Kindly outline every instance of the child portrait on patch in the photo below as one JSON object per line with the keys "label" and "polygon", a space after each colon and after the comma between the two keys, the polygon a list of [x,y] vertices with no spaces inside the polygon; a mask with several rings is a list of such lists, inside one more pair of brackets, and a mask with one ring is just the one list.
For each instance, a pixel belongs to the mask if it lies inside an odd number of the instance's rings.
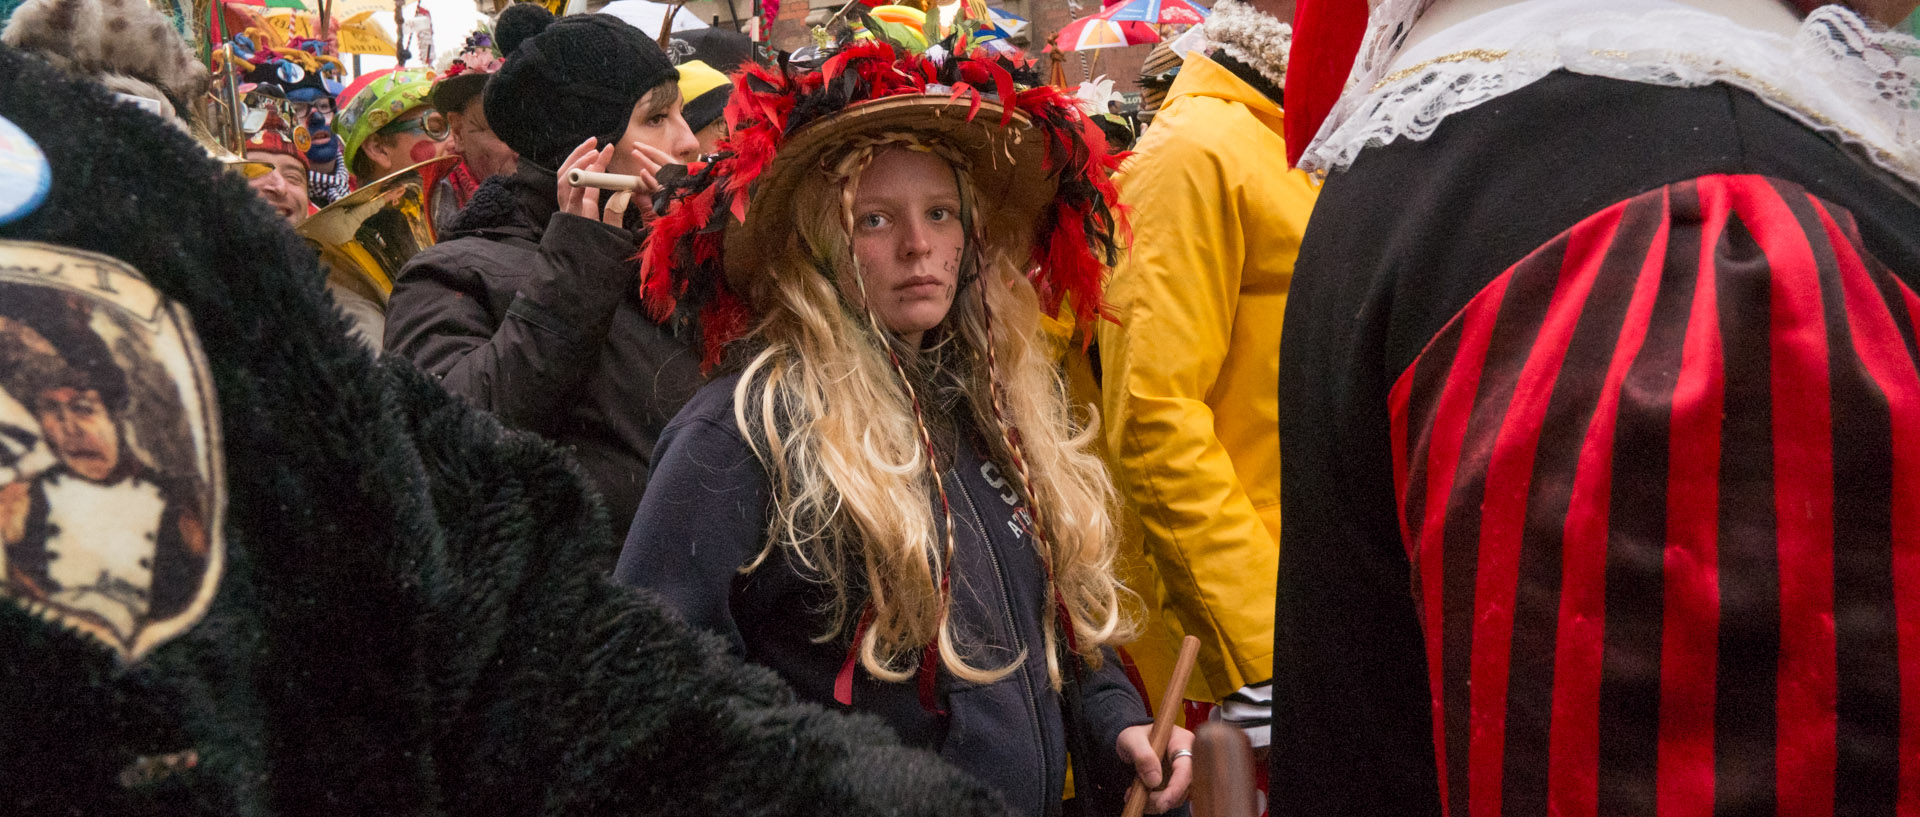
{"label": "child portrait on patch", "polygon": [[23,282],[17,274],[0,277],[0,481],[0,565],[4,565],[4,593],[94,636],[130,657],[189,623],[211,592],[209,568],[216,563],[209,527],[215,508],[207,449],[213,434],[194,426],[201,382],[183,332],[156,299],[151,315],[142,315],[121,296],[129,286],[145,287],[138,278],[110,279],[105,274],[61,275],[83,265],[51,266],[47,284]]}

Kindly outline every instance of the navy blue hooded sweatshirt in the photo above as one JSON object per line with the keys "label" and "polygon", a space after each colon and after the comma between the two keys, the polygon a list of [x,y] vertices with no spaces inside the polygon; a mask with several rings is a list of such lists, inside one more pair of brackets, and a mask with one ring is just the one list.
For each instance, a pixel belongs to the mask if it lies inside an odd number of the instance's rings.
{"label": "navy blue hooded sweatshirt", "polygon": [[[894,728],[905,744],[929,748],[999,791],[1017,815],[1057,813],[1065,779],[1069,732],[1083,728],[1095,784],[1087,787],[1076,762],[1076,796],[1101,801],[1123,794],[1131,775],[1114,754],[1118,732],[1151,719],[1110,651],[1098,670],[1081,670],[1077,724],[1065,718],[1072,707],[1049,684],[1043,640],[1043,618],[1053,614],[1044,565],[1017,513],[1025,514],[1017,487],[972,434],[961,433],[943,478],[953,511],[956,552],[951,577],[955,632],[977,666],[999,667],[1026,650],[1018,670],[991,684],[973,684],[939,671],[937,713],[922,705],[916,680],[890,684],[856,671],[851,710],[876,714]],[[768,542],[771,481],[733,420],[736,375],[717,379],[703,388],[665,429],[656,452],[654,477],[636,515],[614,577],[623,584],[654,590],[694,625],[718,633],[749,661],[771,667],[806,700],[836,708],[834,682],[849,653],[850,632],[822,642],[831,592],[778,549],[752,573],[739,572]]]}

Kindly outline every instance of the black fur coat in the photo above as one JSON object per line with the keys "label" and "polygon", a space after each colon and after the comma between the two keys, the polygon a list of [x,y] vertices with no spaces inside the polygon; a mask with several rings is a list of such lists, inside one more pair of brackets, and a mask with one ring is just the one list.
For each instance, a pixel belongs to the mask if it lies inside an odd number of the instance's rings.
{"label": "black fur coat", "polygon": [[[210,365],[225,437],[227,570],[206,619],[128,668],[106,650],[0,600],[0,812],[17,814],[402,815],[788,814],[1004,814],[987,790],[924,752],[903,749],[881,723],[801,705],[770,672],[731,659],[714,638],[696,635],[651,600],[612,585],[591,569],[609,534],[576,466],[550,446],[465,406],[403,361],[367,357],[327,298],[314,255],[248,189],[167,124],[10,48],[0,47],[0,111],[48,153],[56,181],[44,206],[0,230],[0,238],[49,242],[111,255],[140,269],[162,293],[189,310]],[[194,750],[198,765],[169,773],[125,776],[138,760]]]}

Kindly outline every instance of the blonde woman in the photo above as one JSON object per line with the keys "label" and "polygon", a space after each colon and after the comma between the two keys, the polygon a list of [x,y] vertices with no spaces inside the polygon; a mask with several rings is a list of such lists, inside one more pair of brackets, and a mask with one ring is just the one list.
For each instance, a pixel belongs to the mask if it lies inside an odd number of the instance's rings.
{"label": "blonde woman", "polygon": [[981,57],[934,62],[871,43],[845,51],[816,74],[752,70],[739,81],[728,114],[736,129],[716,163],[696,169],[688,190],[658,222],[642,259],[648,302],[698,326],[710,364],[726,360],[734,371],[703,388],[667,429],[616,575],[622,582],[656,591],[684,615],[787,680],[803,699],[880,716],[910,745],[929,748],[998,789],[1017,815],[1059,814],[1072,752],[1075,811],[1112,814],[1135,774],[1152,788],[1155,813],[1180,804],[1191,772],[1190,734],[1178,731],[1164,760],[1147,745],[1147,713],[1107,646],[1128,637],[1112,567],[1111,485],[1050,364],[1038,317],[1067,299],[1086,315],[1098,314],[1101,264],[1115,248],[1108,152],[1098,130],[1053,88],[1018,89],[1014,66]]}

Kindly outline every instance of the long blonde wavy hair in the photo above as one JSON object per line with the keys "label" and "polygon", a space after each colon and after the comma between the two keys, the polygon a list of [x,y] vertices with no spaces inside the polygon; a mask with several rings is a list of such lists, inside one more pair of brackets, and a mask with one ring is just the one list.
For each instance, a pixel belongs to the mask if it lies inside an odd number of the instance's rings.
{"label": "long blonde wavy hair", "polygon": [[902,144],[937,153],[955,168],[964,213],[973,212],[978,193],[959,155],[919,137],[894,134],[853,147],[831,170],[814,170],[794,197],[796,228],[746,294],[764,316],[751,334],[760,344],[735,388],[735,420],[771,478],[773,503],[766,547],[742,572],[755,570],[778,548],[830,590],[829,628],[818,637],[830,641],[856,622],[858,660],[871,676],[892,682],[911,678],[929,644],[950,673],[974,683],[998,680],[1019,665],[1024,654],[1002,666],[980,666],[954,638],[944,578],[953,557],[952,516],[923,409],[931,391],[944,385],[960,395],[956,408],[984,432],[994,460],[1007,468],[1035,519],[1031,528],[1060,610],[1043,618],[1050,681],[1060,686],[1059,619],[1070,620],[1076,651],[1097,667],[1100,646],[1131,637],[1114,573],[1113,486],[1093,446],[1099,437],[1089,414],[1072,410],[1041,329],[1037,293],[1020,270],[1026,251],[1012,227],[971,226],[966,247],[978,276],[961,282],[953,305],[921,363],[865,309],[840,296],[835,277],[860,274],[851,247],[852,202],[861,172],[877,152]]}

